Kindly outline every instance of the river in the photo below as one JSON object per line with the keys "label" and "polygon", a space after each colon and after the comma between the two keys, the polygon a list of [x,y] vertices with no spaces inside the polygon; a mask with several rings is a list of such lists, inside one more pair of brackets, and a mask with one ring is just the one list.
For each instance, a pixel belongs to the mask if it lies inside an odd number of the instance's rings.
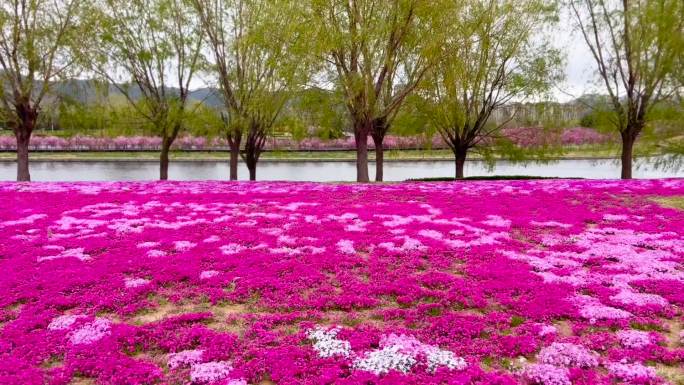
{"label": "river", "polygon": [[[110,180],[153,180],[158,178],[158,163],[151,161],[31,161],[31,175],[33,181],[87,181]],[[465,172],[466,176],[500,175],[527,175],[551,177],[576,177],[594,179],[610,179],[619,177],[620,171],[618,160],[606,159],[597,160],[577,159],[565,159],[547,163],[513,163],[505,161],[498,162],[494,170],[488,170],[484,161],[466,161]],[[355,181],[355,163],[345,161],[299,162],[261,161],[257,169],[257,180],[319,181]],[[454,170],[453,161],[385,161],[385,181],[402,181],[410,178],[443,177],[453,176]],[[171,161],[169,172],[170,179],[181,180],[225,180],[228,176],[228,162],[208,161]],[[684,170],[656,168],[652,163],[639,158],[635,163],[634,178],[663,178],[684,176]],[[12,162],[0,162],[0,180],[15,180],[16,164]],[[240,164],[240,179],[246,179],[248,175],[246,167]],[[374,173],[374,162],[369,165],[372,179]]]}

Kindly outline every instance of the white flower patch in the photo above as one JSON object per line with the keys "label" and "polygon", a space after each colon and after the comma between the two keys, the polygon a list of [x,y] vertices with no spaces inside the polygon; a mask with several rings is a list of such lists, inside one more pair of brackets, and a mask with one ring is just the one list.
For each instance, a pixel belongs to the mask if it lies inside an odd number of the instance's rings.
{"label": "white flower patch", "polygon": [[326,250],[325,247],[305,246],[301,246],[303,247],[298,247],[294,248],[290,247],[273,247],[269,249],[269,252],[275,254],[284,254],[292,256],[299,255],[304,253],[315,254],[321,254]]}
{"label": "white flower patch", "polygon": [[556,327],[552,325],[540,324],[537,325],[541,328],[538,334],[540,336],[544,336],[548,335],[557,334],[558,331]]}
{"label": "white flower patch", "polygon": [[433,372],[440,367],[445,367],[452,370],[464,370],[467,366],[467,362],[462,358],[456,356],[453,352],[439,349],[435,347],[431,347],[426,353],[427,366],[429,371]]}
{"label": "white flower patch", "polygon": [[84,248],[75,248],[63,250],[63,251],[56,255],[38,257],[37,261],[40,262],[58,259],[67,258],[75,258],[81,261],[88,261],[92,259],[88,254],[84,253]]}
{"label": "white flower patch", "polygon": [[345,226],[345,231],[350,232],[362,232],[366,230],[366,225],[370,223],[370,222],[358,220],[355,220],[354,223]]}
{"label": "white flower patch", "polygon": [[356,251],[354,247],[353,241],[349,240],[339,240],[336,245],[339,251],[345,254],[356,254]]}
{"label": "white flower patch", "polygon": [[551,227],[566,228],[570,228],[573,226],[570,224],[568,224],[555,221],[542,221],[544,222],[536,221],[530,221],[530,224],[534,226],[541,227]]}
{"label": "white flower patch", "polygon": [[396,237],[400,239],[403,238],[404,242],[401,246],[397,246],[392,242],[384,242],[377,245],[389,251],[397,252],[416,251],[424,251],[428,248],[422,244],[419,240],[406,236],[402,237]]}
{"label": "white flower patch", "polygon": [[319,356],[324,358],[338,356],[349,357],[351,353],[351,344],[347,341],[337,339],[337,335],[341,329],[338,327],[328,329],[318,326],[316,328],[308,330],[306,334],[308,339],[314,342],[313,347],[319,355]]}
{"label": "white flower patch", "polygon": [[65,315],[59,316],[54,318],[47,327],[47,329],[52,331],[65,330],[69,329],[75,322],[79,319],[85,318],[85,315],[76,314],[78,315]]}
{"label": "white flower patch", "polygon": [[596,298],[585,295],[579,295],[572,299],[579,307],[580,314],[583,318],[588,319],[590,323],[594,324],[597,320],[606,319],[622,319],[629,318],[632,314],[624,310],[604,305]]}
{"label": "white flower patch", "polygon": [[213,270],[205,270],[207,271],[202,271],[199,276],[200,279],[209,279],[219,275],[220,273],[219,271]]}
{"label": "white flower patch", "polygon": [[221,238],[220,237],[216,235],[211,235],[213,236],[208,237],[203,240],[204,243],[214,243],[220,241]]}
{"label": "white flower patch", "polygon": [[100,340],[111,333],[111,321],[103,318],[96,318],[94,321],[84,324],[70,335],[69,340],[72,344],[90,344]]}
{"label": "white flower patch", "polygon": [[297,211],[300,207],[311,206],[318,206],[319,204],[320,203],[300,202],[292,202],[286,205],[283,205],[275,206],[283,210],[293,211]]}
{"label": "white flower patch", "polygon": [[156,258],[163,257],[167,255],[167,253],[166,252],[161,250],[153,249],[154,250],[149,250],[146,255],[149,257]]}
{"label": "white flower patch", "polygon": [[130,278],[128,277],[124,279],[124,284],[126,288],[135,288],[144,286],[150,283],[150,280],[142,278]]}
{"label": "white flower patch", "polygon": [[511,223],[512,223],[511,220],[505,219],[503,217],[496,215],[488,215],[487,220],[480,222],[482,223],[490,226],[497,227],[510,227]]}
{"label": "white flower patch", "polygon": [[282,234],[284,229],[275,227],[270,227],[268,228],[264,228],[257,230],[261,233],[274,236],[278,236]]}
{"label": "white flower patch", "polygon": [[419,231],[418,234],[426,238],[437,240],[441,240],[443,239],[443,235],[440,231],[424,229]]}
{"label": "white flower patch", "polygon": [[640,306],[653,305],[663,307],[668,306],[669,302],[665,298],[661,296],[656,294],[644,293],[636,292],[630,289],[622,289],[619,293],[610,297],[611,300],[618,302],[625,305],[633,305]]}
{"label": "white flower patch", "polygon": [[416,359],[409,355],[401,352],[399,347],[395,346],[390,346],[367,353],[363,358],[355,360],[352,366],[356,369],[370,372],[379,375],[385,374],[392,370],[395,370],[405,374],[409,372],[413,366],[417,363]]}
{"label": "white flower patch", "polygon": [[313,215],[306,215],[305,214],[304,219],[306,223],[315,224],[321,224],[322,222],[317,216]]}
{"label": "white flower patch", "polygon": [[296,245],[297,241],[297,238],[295,237],[290,236],[286,235],[280,235],[279,237],[278,235],[277,242],[280,244],[292,245]]}
{"label": "white flower patch", "polygon": [[379,217],[387,217],[391,218],[391,220],[383,221],[382,224],[387,227],[397,227],[409,224],[414,221],[412,217],[405,217],[397,215],[392,215],[388,216],[384,215],[376,215]]}
{"label": "white flower patch", "polygon": [[174,244],[174,248],[176,251],[183,252],[187,251],[195,247],[196,245],[197,244],[189,241],[180,240],[182,241],[175,241]]}
{"label": "white flower patch", "polygon": [[47,215],[45,214],[32,214],[22,219],[5,221],[1,223],[0,224],[0,228],[5,227],[19,225],[28,224],[32,224],[36,221],[47,217]]}
{"label": "white flower patch", "polygon": [[161,244],[158,242],[154,242],[151,241],[147,242],[142,242],[137,244],[136,247],[139,248],[153,248],[158,246]]}
{"label": "white flower patch", "polygon": [[615,215],[617,214],[605,214],[604,213],[603,218],[605,221],[623,221],[628,219],[630,217],[627,215],[621,214]]}
{"label": "white flower patch", "polygon": [[397,349],[401,354],[405,354],[416,360],[425,360],[429,371],[433,372],[439,367],[446,367],[453,370],[463,370],[467,365],[466,361],[462,358],[457,356],[451,351],[439,349],[438,347],[420,342],[415,337],[404,335],[391,334],[388,336],[382,336],[379,346],[383,349],[391,348],[391,350]]}
{"label": "white flower patch", "polygon": [[442,214],[442,210],[441,210],[430,205],[426,203],[424,203],[420,205],[420,207],[427,210],[429,214],[434,216],[438,216]]}
{"label": "white flower patch", "polygon": [[224,245],[220,247],[221,252],[225,255],[231,255],[239,253],[247,249],[243,246],[235,243],[229,243],[231,244]]}
{"label": "white flower patch", "polygon": [[142,233],[144,229],[147,219],[115,219],[112,224],[107,226],[107,228],[115,231],[119,234],[132,233]]}

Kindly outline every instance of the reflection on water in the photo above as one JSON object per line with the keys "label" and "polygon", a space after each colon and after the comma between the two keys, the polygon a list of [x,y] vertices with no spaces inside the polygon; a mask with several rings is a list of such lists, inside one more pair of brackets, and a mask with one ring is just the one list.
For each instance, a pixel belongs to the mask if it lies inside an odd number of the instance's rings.
{"label": "reflection on water", "polygon": [[[158,166],[157,162],[141,161],[91,161],[87,162],[41,161],[32,161],[31,166],[31,175],[33,181],[85,181],[108,180],[153,180],[158,178]],[[465,171],[466,176],[483,175],[526,175],[560,177],[577,177],[597,179],[608,179],[620,177],[619,163],[615,160],[562,160],[547,164],[498,162],[494,170],[488,170],[485,164],[479,161],[466,162]],[[260,162],[257,171],[257,180],[321,181],[355,181],[355,164],[351,162],[272,162]],[[452,161],[385,161],[385,181],[399,181],[411,178],[440,177],[453,176],[454,166]],[[185,162],[171,162],[169,171],[170,179],[183,180],[224,180],[228,178],[229,171],[227,162]],[[658,169],[650,162],[637,160],[634,172],[634,178],[660,178],[684,176],[683,170]],[[16,176],[16,166],[14,162],[0,162],[0,180],[14,180]],[[246,167],[241,163],[240,179],[246,179],[248,175]],[[374,173],[374,163],[369,166],[372,178]]]}

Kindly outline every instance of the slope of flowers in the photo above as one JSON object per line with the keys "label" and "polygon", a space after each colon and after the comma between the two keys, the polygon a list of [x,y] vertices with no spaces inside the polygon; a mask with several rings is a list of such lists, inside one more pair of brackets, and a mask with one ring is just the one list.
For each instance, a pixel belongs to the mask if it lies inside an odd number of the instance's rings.
{"label": "slope of flowers", "polygon": [[361,185],[297,183],[213,183],[0,183],[0,195],[5,209],[0,212],[0,384],[347,384],[675,384],[684,377],[684,212],[654,204],[653,196],[684,196],[684,180],[636,181],[557,181]]}

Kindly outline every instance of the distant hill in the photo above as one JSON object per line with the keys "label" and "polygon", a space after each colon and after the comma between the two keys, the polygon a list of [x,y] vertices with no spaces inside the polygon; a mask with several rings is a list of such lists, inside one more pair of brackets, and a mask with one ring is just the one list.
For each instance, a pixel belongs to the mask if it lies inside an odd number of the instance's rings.
{"label": "distant hill", "polygon": [[[84,104],[93,104],[106,99],[118,96],[125,97],[117,87],[112,84],[106,84],[96,80],[73,79],[65,81],[61,81],[54,86],[54,95],[63,98],[71,100],[74,102]],[[191,101],[202,102],[208,106],[218,108],[223,105],[218,89],[206,87],[192,90],[189,96]],[[137,86],[131,86],[129,94],[134,100],[141,99],[142,93]],[[178,93],[178,88],[166,88],[171,93]]]}

